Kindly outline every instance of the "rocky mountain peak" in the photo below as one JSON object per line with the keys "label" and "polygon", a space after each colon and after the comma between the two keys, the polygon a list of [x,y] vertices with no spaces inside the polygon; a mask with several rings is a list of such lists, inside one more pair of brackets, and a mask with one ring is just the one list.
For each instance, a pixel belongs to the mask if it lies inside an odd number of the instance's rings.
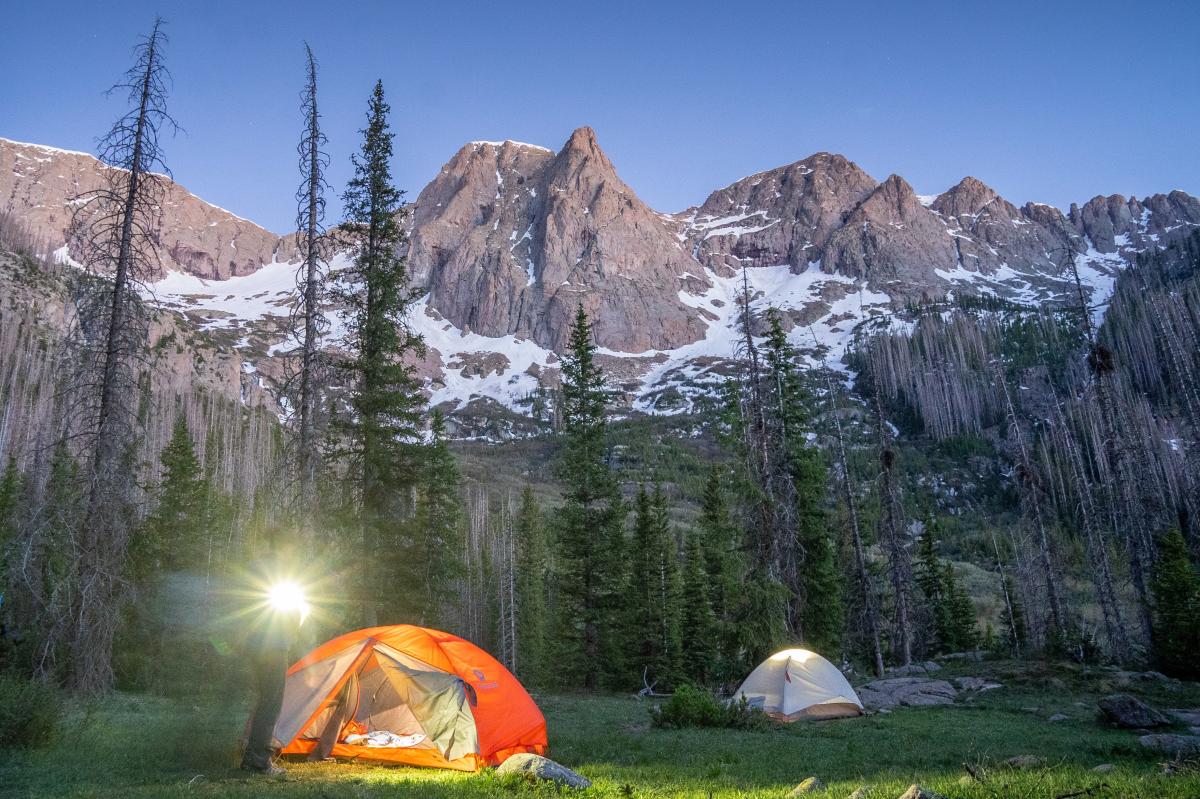
{"label": "rocky mountain peak", "polygon": [[819,261],[828,238],[854,208],[876,188],[876,182],[853,162],[840,155],[821,152],[800,161],[747,177],[711,194],[703,205],[675,216],[687,228],[687,236],[695,255],[702,263],[718,272],[749,266],[773,266],[787,264],[795,271],[803,271],[812,262]]}
{"label": "rocky mountain peak", "polygon": [[929,207],[936,212],[957,217],[964,214],[977,214],[1000,196],[996,191],[975,177],[967,176],[954,186],[936,198]]}
{"label": "rocky mountain peak", "polygon": [[556,155],[537,147],[469,145],[461,150],[418,197],[412,235],[411,266],[413,277],[429,287],[431,303],[446,319],[459,328],[489,336],[518,336],[559,351],[564,347],[576,306],[582,304],[593,320],[599,345],[628,353],[673,348],[700,338],[707,327],[697,311],[679,300],[679,291],[691,280],[701,290],[706,283],[670,227],[619,178],[591,128],[577,128]]}
{"label": "rocky mountain peak", "polygon": [[[162,203],[152,224],[158,232],[162,270],[183,272],[207,279],[221,279],[253,273],[274,257],[282,245],[279,236],[197,197],[172,180],[166,179]],[[45,239],[53,251],[65,245],[72,216],[71,199],[103,187],[108,167],[89,154],[0,139],[0,209],[19,217],[35,236]]]}

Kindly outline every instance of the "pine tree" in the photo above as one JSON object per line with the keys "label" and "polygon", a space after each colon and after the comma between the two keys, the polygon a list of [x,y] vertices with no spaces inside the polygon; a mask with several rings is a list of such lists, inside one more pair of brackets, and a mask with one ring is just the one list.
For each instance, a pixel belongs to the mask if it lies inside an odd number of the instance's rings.
{"label": "pine tree", "polygon": [[681,582],[681,651],[687,677],[702,685],[711,684],[716,676],[719,653],[719,634],[718,619],[713,612],[703,536],[699,530],[693,530],[686,536],[683,572]]}
{"label": "pine tree", "polygon": [[455,582],[462,572],[460,555],[463,543],[464,514],[460,492],[461,479],[455,460],[446,443],[444,419],[440,411],[435,409],[431,415],[430,440],[424,449],[416,491],[416,502],[405,546],[400,548],[392,560],[391,576],[404,585],[423,587],[406,595],[406,605],[398,607],[400,618],[415,619],[422,625],[441,623],[446,619],[456,593]]}
{"label": "pine tree", "polygon": [[832,652],[839,648],[844,619],[841,592],[841,577],[827,532],[828,522],[826,509],[827,471],[820,454],[807,440],[811,430],[810,396],[801,379],[798,354],[788,340],[781,314],[774,307],[767,311],[768,333],[764,351],[770,382],[768,393],[771,420],[769,424],[777,440],[775,460],[787,469],[778,499],[791,502],[794,508],[783,510],[780,517],[786,521],[779,533],[792,539],[781,545],[781,578],[792,594],[788,617],[788,626],[799,633],[802,640],[819,650]]}
{"label": "pine tree", "polygon": [[796,447],[791,457],[791,468],[796,489],[798,517],[797,533],[802,560],[800,585],[803,593],[803,604],[800,613],[800,626],[804,640],[812,649],[832,656],[839,651],[844,621],[841,573],[837,564],[834,546],[827,533],[828,519],[824,506],[827,482],[826,470],[818,452],[811,446]]}
{"label": "pine tree", "polygon": [[702,553],[709,603],[714,619],[715,646],[716,650],[713,671],[713,680],[718,683],[741,677],[742,665],[739,655],[740,644],[735,617],[736,610],[741,600],[741,558],[737,548],[739,534],[731,518],[723,482],[728,477],[721,467],[714,465],[709,472],[702,499],[700,516],[696,533]]}
{"label": "pine tree", "polygon": [[23,489],[23,476],[17,467],[15,459],[11,457],[0,479],[0,594],[5,593],[5,582],[7,578],[7,562],[9,545],[16,539],[18,523],[17,512]]}
{"label": "pine tree", "polygon": [[206,540],[211,531],[207,529],[210,488],[197,458],[186,419],[180,414],[173,425],[171,437],[161,453],[163,477],[156,493],[157,506],[135,534],[130,553],[131,563],[135,576],[141,577],[194,566],[201,562]]}
{"label": "pine tree", "polygon": [[1200,668],[1196,656],[1200,648],[1200,576],[1190,560],[1185,540],[1179,530],[1172,530],[1159,543],[1160,558],[1157,567],[1157,576],[1152,585],[1155,602],[1155,618],[1153,642],[1153,651],[1156,663],[1165,673],[1184,679],[1195,680],[1200,678]]}
{"label": "pine tree", "polygon": [[946,562],[944,569],[943,593],[949,622],[947,646],[954,651],[965,651],[974,649],[978,645],[979,639],[976,616],[973,604],[962,583],[955,574],[951,565]]}
{"label": "pine tree", "polygon": [[698,523],[698,535],[703,554],[704,568],[708,583],[710,605],[719,625],[728,621],[730,607],[734,603],[738,580],[736,557],[737,531],[731,519],[723,485],[724,475],[721,468],[714,465],[709,472],[702,498],[701,513]]}
{"label": "pine tree", "polygon": [[665,497],[658,485],[650,495],[642,484],[634,502],[633,532],[630,549],[630,573],[626,595],[629,606],[628,650],[635,675],[661,687],[673,685],[677,677],[680,651],[680,600],[676,545],[669,523]]}
{"label": "pine tree", "polygon": [[352,158],[354,173],[342,198],[346,219],[341,227],[358,248],[352,265],[340,272],[332,292],[346,310],[350,358],[342,364],[350,381],[349,410],[337,422],[345,444],[338,453],[346,460],[351,500],[350,512],[359,542],[359,589],[365,624],[377,623],[379,598],[392,595],[392,584],[378,567],[388,552],[394,552],[400,536],[406,501],[417,478],[424,404],[409,356],[423,352],[423,342],[406,324],[406,314],[417,293],[409,287],[404,257],[399,254],[406,239],[403,226],[402,192],[393,186],[390,169],[392,140],[382,82],[377,82],[369,102],[361,152]]}
{"label": "pine tree", "polygon": [[914,578],[924,598],[924,618],[929,650],[937,652],[952,650],[954,636],[949,599],[945,589],[945,572],[943,563],[936,553],[936,521],[931,518],[926,523],[924,532],[920,539]]}
{"label": "pine tree", "polygon": [[565,499],[556,516],[559,567],[557,577],[561,674],[566,681],[590,689],[598,688],[619,655],[614,626],[620,606],[620,591],[624,588],[622,548],[625,510],[615,475],[607,461],[607,390],[603,373],[594,362],[595,348],[587,315],[579,305],[562,365],[561,413],[564,432],[563,449],[558,469]]}
{"label": "pine tree", "polygon": [[518,675],[526,684],[537,686],[545,684],[548,666],[547,613],[546,588],[549,563],[545,524],[531,487],[527,484],[523,490],[514,530],[516,541],[517,645],[519,669]]}
{"label": "pine tree", "polygon": [[32,515],[30,569],[22,574],[21,593],[34,599],[31,614],[37,649],[33,659],[35,676],[48,680],[57,680],[69,673],[70,641],[64,639],[63,632],[69,629],[71,604],[77,595],[75,561],[78,531],[86,510],[87,494],[80,478],[81,468],[69,449],[65,439],[59,439],[51,455],[48,478],[42,495]]}

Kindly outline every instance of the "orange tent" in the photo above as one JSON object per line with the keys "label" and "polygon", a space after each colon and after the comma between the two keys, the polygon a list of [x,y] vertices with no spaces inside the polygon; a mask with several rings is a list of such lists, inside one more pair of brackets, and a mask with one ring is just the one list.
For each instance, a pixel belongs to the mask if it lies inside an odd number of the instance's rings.
{"label": "orange tent", "polygon": [[326,749],[332,756],[471,771],[499,763],[518,752],[545,753],[547,741],[545,718],[519,681],[493,657],[466,640],[444,632],[408,625],[373,627],[348,633],[317,647],[288,670],[282,708],[273,733],[283,754],[313,753],[324,739]]}

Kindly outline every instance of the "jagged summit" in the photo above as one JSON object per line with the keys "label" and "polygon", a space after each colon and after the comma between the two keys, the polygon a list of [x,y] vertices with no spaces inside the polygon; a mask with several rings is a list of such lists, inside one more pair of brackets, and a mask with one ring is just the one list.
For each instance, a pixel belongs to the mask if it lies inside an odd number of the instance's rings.
{"label": "jagged summit", "polygon": [[[590,127],[579,127],[557,151],[513,141],[472,141],[459,148],[413,202],[408,265],[413,282],[426,292],[411,321],[430,341],[430,358],[421,366],[435,399],[461,403],[478,393],[513,406],[524,393],[553,378],[575,309],[581,303],[592,319],[603,356],[632,399],[659,410],[687,403],[678,396],[668,404],[665,387],[704,383],[711,364],[732,355],[736,334],[734,313],[744,267],[755,308],[779,307],[798,344],[811,345],[813,336],[833,349],[835,360],[864,316],[897,310],[909,301],[961,293],[987,293],[1030,304],[1061,297],[1074,288],[1063,268],[1068,247],[1100,308],[1117,272],[1147,248],[1163,246],[1200,225],[1200,201],[1180,190],[1136,200],[1117,195],[1096,197],[1066,213],[1040,203],[1015,207],[980,179],[967,177],[936,197],[920,197],[899,174],[879,182],[843,155],[824,152],[735,181],[684,212],[666,215],[649,208],[623,180]],[[171,186],[160,219],[166,274],[156,287],[158,295],[209,330],[229,329],[242,349],[267,359],[257,374],[269,374],[279,328],[295,291],[290,242]],[[0,207],[60,246],[69,217],[68,200],[98,182],[104,166],[88,155],[0,140]]]}
{"label": "jagged summit", "polygon": [[[160,255],[164,272],[176,271],[216,280],[253,273],[278,254],[285,260],[289,248],[278,235],[195,196],[168,178],[159,216],[155,221],[162,247]],[[92,155],[34,144],[26,144],[0,138],[0,209],[19,217],[35,236],[47,240],[54,250],[64,245],[72,214],[70,199],[101,187],[106,166]]]}

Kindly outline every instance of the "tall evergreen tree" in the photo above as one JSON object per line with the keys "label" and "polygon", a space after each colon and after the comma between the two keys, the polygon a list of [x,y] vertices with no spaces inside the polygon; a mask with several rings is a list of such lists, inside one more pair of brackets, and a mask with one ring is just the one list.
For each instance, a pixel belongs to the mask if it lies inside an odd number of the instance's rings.
{"label": "tall evergreen tree", "polygon": [[727,476],[721,467],[714,465],[710,470],[702,498],[700,515],[696,533],[702,553],[709,602],[714,618],[716,648],[712,679],[718,683],[740,677],[744,671],[739,652],[740,644],[736,618],[738,605],[741,601],[742,558],[738,548],[740,538],[738,529],[732,520],[723,483]]}
{"label": "tall evergreen tree", "polygon": [[1156,578],[1153,584],[1155,615],[1153,650],[1155,661],[1164,672],[1180,678],[1194,680],[1200,678],[1200,665],[1196,660],[1200,649],[1200,576],[1190,560],[1185,540],[1179,530],[1172,530],[1159,543],[1160,556]]}
{"label": "tall evergreen tree", "polygon": [[360,154],[352,157],[354,173],[342,198],[346,219],[341,227],[357,247],[353,263],[339,274],[332,292],[347,311],[350,357],[343,365],[349,379],[349,411],[337,422],[346,444],[339,453],[346,461],[351,501],[350,514],[358,540],[360,577],[357,581],[365,624],[377,623],[379,598],[390,595],[390,583],[378,568],[386,553],[396,550],[411,488],[417,479],[424,403],[408,355],[423,352],[423,341],[406,325],[406,314],[417,293],[409,287],[405,259],[399,254],[404,242],[402,192],[393,186],[390,168],[393,136],[388,123],[389,108],[381,82],[377,82],[370,98]]}
{"label": "tall evergreen tree", "polygon": [[827,470],[819,452],[808,440],[812,425],[809,393],[801,378],[797,352],[788,340],[780,313],[772,307],[767,313],[768,333],[764,350],[771,384],[768,394],[773,414],[772,427],[778,440],[776,460],[786,467],[786,490],[780,498],[793,504],[780,515],[786,522],[780,533],[790,538],[781,547],[781,576],[792,595],[789,605],[788,626],[815,649],[832,653],[839,647],[844,622],[840,572],[837,567],[833,545],[828,536],[828,516],[826,510]]}
{"label": "tall evergreen tree", "polygon": [[659,485],[651,495],[642,484],[634,502],[633,534],[629,551],[630,557],[629,585],[626,592],[630,624],[627,635],[631,664],[636,675],[660,686],[672,685],[676,682],[680,651],[680,606],[677,552],[667,513],[666,501]]}
{"label": "tall evergreen tree", "polygon": [[200,563],[205,542],[211,531],[207,529],[210,489],[195,451],[186,419],[181,413],[174,423],[171,437],[161,453],[162,478],[156,493],[156,506],[135,534],[131,549],[131,562],[134,574],[139,577],[194,566]]}
{"label": "tall evergreen tree", "polygon": [[945,599],[949,621],[949,635],[946,643],[948,648],[954,651],[967,651],[975,648],[979,642],[979,634],[976,615],[973,604],[962,582],[955,574],[951,564],[947,562],[944,566],[944,579],[942,591]]}
{"label": "tall evergreen tree", "polygon": [[685,551],[681,581],[681,651],[684,676],[703,685],[711,684],[717,678],[720,639],[718,621],[712,607],[711,593],[705,554],[705,544],[701,530],[692,530],[687,534],[684,546]]}
{"label": "tall evergreen tree", "polygon": [[924,532],[919,540],[917,558],[915,566],[915,580],[925,600],[922,607],[926,641],[930,651],[946,651],[953,646],[953,633],[949,599],[944,590],[945,584],[943,564],[936,551],[936,521],[930,518],[926,523]]}
{"label": "tall evergreen tree", "polygon": [[455,460],[446,443],[444,419],[440,411],[434,410],[431,417],[430,440],[424,449],[417,486],[415,508],[405,543],[391,559],[394,564],[390,576],[405,585],[422,586],[422,590],[409,595],[410,606],[402,609],[401,618],[417,619],[422,625],[444,622],[456,596],[455,581],[462,571],[461,555],[463,542],[464,514],[460,492],[461,479]]}
{"label": "tall evergreen tree", "polygon": [[564,679],[588,689],[596,689],[619,654],[613,623],[620,606],[620,592],[624,588],[622,558],[624,506],[615,474],[608,464],[607,389],[604,376],[594,359],[596,349],[585,310],[579,305],[569,338],[569,347],[562,364],[561,415],[564,433],[563,450],[558,469],[565,499],[556,516],[558,551],[557,595],[560,620],[561,668]]}
{"label": "tall evergreen tree", "polygon": [[15,459],[10,459],[0,479],[0,594],[4,594],[7,575],[7,561],[9,545],[17,538],[18,525],[17,512],[23,489],[23,475],[17,467]]}
{"label": "tall evergreen tree", "polygon": [[527,484],[523,491],[514,527],[516,555],[518,676],[528,684],[536,686],[545,684],[548,666],[547,613],[546,589],[549,563],[545,524],[531,487]]}

